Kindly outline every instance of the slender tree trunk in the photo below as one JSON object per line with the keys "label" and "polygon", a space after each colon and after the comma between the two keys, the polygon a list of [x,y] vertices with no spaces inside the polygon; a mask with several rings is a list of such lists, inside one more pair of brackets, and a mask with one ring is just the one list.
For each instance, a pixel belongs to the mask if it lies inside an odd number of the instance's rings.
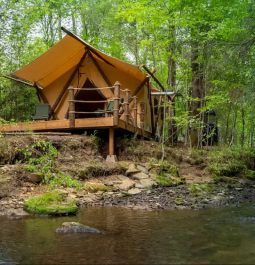
{"label": "slender tree trunk", "polygon": [[74,12],[73,10],[71,15],[72,19],[72,30],[74,34],[77,34],[76,21]]}
{"label": "slender tree trunk", "polygon": [[[170,42],[169,49],[168,68],[168,81],[167,79],[168,86],[172,91],[176,91],[176,61],[174,57],[175,53],[176,40],[175,27],[173,26],[174,27],[170,27],[169,32]],[[170,109],[170,120],[169,127],[170,141],[172,145],[176,144],[177,142],[177,130],[176,123],[174,119],[175,115],[176,115],[175,102],[175,97],[173,97]]]}
{"label": "slender tree trunk", "polygon": [[242,148],[243,147],[245,142],[245,112],[243,108],[241,110],[242,127],[241,135],[240,139],[241,138],[240,140]]}
{"label": "slender tree trunk", "polygon": [[255,124],[255,115],[253,111],[252,113],[251,127],[250,138],[250,146],[251,148],[254,147],[254,138]]}

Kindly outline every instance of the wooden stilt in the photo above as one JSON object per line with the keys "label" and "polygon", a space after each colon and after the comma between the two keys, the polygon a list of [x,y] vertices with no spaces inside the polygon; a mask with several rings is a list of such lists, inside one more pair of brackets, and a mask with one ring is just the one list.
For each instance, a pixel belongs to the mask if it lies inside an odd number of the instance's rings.
{"label": "wooden stilt", "polygon": [[115,137],[114,133],[114,129],[115,128],[111,127],[109,129],[109,153],[106,159],[107,162],[116,162],[117,160],[117,158],[115,154],[115,150],[114,146],[115,148],[114,137]]}

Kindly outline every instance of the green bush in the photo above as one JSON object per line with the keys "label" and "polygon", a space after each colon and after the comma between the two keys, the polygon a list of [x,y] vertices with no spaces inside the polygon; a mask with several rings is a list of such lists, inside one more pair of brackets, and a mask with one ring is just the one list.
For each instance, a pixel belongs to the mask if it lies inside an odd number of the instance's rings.
{"label": "green bush", "polygon": [[37,175],[42,176],[43,183],[48,184],[53,188],[60,187],[66,187],[81,188],[80,182],[74,179],[70,176],[60,171],[55,169],[55,161],[58,155],[58,150],[49,142],[42,140],[37,142],[30,146],[26,147],[23,151],[24,156],[24,160],[27,164],[25,165],[25,169],[30,172],[36,173]]}
{"label": "green bush", "polygon": [[25,201],[24,207],[28,212],[36,214],[58,215],[71,214],[75,214],[78,210],[78,206],[76,205],[76,201],[72,199],[68,199],[66,195],[61,193],[57,191],[52,191],[38,196],[32,197]]}
{"label": "green bush", "polygon": [[247,168],[245,164],[241,161],[240,161],[233,159],[232,160],[219,162],[212,163],[208,168],[211,173],[217,176],[223,176],[232,177],[240,175],[242,173],[244,174]]}

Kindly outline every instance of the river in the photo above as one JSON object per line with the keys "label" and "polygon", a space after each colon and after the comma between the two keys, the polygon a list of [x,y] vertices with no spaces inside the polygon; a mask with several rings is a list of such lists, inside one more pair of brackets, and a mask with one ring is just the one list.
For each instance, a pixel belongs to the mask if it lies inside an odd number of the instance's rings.
{"label": "river", "polygon": [[[132,210],[121,208],[94,208],[84,209],[75,217],[48,218],[44,217],[32,217],[16,220],[11,220],[5,217],[0,217],[0,264],[160,264],[255,264],[255,206],[247,205],[236,208],[213,209],[196,211],[189,210],[163,211],[152,211]],[[77,221],[87,225],[95,227],[105,232],[103,235],[67,234],[63,235],[55,233],[55,229],[65,221]]]}

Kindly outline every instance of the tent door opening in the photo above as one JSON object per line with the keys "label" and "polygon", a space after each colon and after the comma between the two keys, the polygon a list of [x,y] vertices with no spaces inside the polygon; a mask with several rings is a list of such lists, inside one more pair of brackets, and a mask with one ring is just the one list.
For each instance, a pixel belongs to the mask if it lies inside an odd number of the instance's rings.
{"label": "tent door opening", "polygon": [[[75,114],[75,118],[86,118],[101,117],[105,117],[104,113],[106,102],[86,103],[80,102],[76,102],[75,105],[75,112],[78,112]],[[77,92],[75,96],[75,100],[82,101],[97,101],[106,100],[106,99],[99,90],[93,90],[89,89],[86,91],[87,90],[83,90],[77,91]],[[84,84],[82,88],[97,88],[91,81],[87,79]],[[82,112],[86,112],[87,113],[82,113]],[[101,112],[102,113],[97,113],[97,112]]]}

